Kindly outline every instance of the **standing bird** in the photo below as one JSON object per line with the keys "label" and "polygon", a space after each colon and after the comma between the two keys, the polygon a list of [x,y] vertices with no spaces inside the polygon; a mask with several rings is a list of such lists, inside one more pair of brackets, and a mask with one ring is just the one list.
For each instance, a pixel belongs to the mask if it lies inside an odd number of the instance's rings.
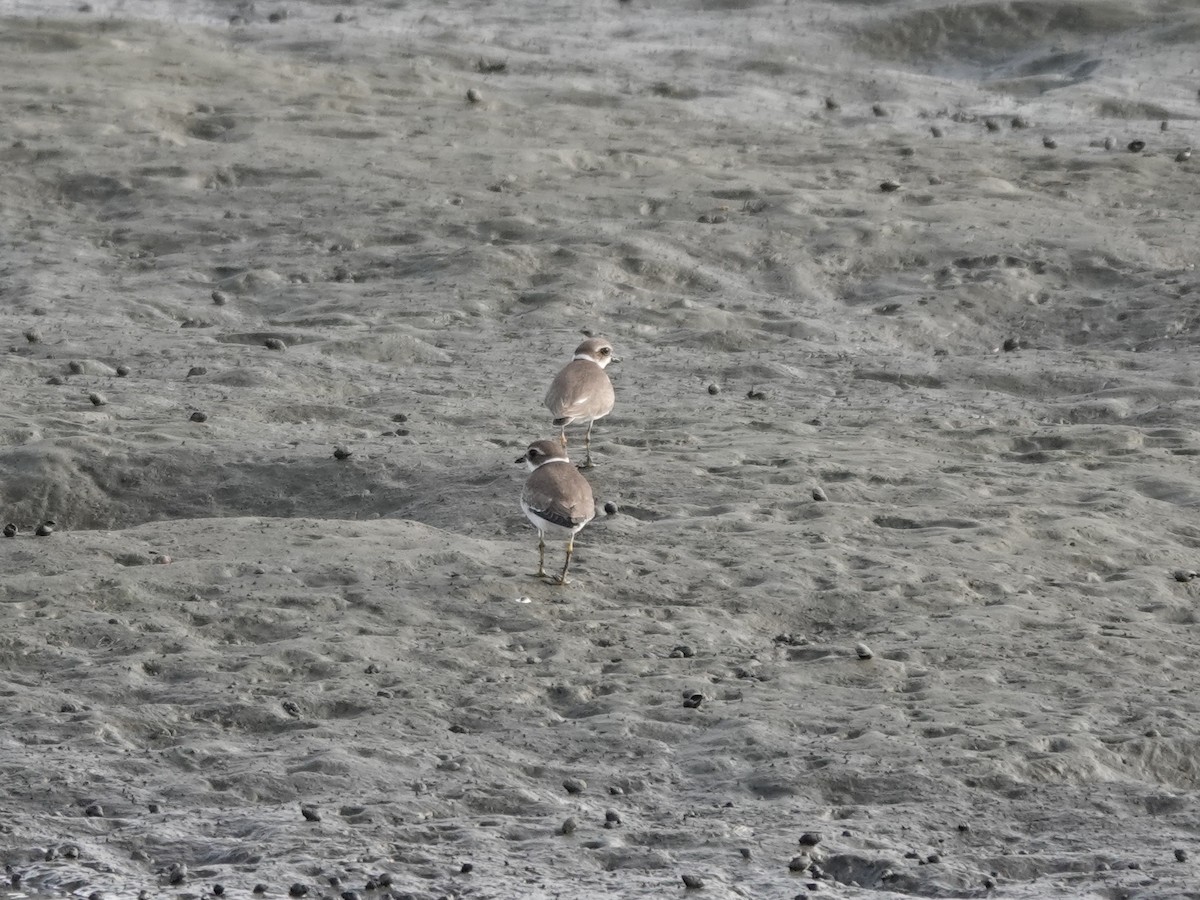
{"label": "standing bird", "polygon": [[615,393],[604,367],[616,359],[612,346],[606,339],[590,338],[576,348],[573,359],[556,376],[549,389],[544,402],[554,417],[553,423],[560,428],[560,441],[565,448],[567,442],[565,429],[569,425],[586,423],[588,427],[585,440],[586,453],[583,468],[590,468],[592,464],[590,453],[590,432],[595,421],[609,414],[614,407]]}
{"label": "standing bird", "polygon": [[573,538],[595,515],[594,499],[589,483],[569,461],[565,449],[556,440],[548,439],[531,443],[525,454],[515,461],[527,465],[531,473],[525,483],[520,500],[522,511],[539,532],[539,569],[535,577],[550,578],[544,567],[546,534],[566,542],[566,555],[562,572],[551,581],[559,586],[567,583],[567,573],[573,550]]}

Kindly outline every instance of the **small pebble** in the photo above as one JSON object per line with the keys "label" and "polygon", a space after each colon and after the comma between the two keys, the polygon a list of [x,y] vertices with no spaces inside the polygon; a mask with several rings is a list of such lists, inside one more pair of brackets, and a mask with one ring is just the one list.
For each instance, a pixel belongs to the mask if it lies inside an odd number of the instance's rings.
{"label": "small pebble", "polygon": [[713,396],[717,395],[722,391],[719,385],[714,383],[710,383],[707,388],[708,393]]}
{"label": "small pebble", "polygon": [[267,893],[268,888],[265,884],[261,883],[257,883],[252,890],[252,893],[259,895]]}
{"label": "small pebble", "polygon": [[889,193],[897,191],[901,189],[901,185],[899,181],[888,179],[890,180],[883,181],[880,185],[880,191]]}
{"label": "small pebble", "polygon": [[1174,579],[1179,582],[1189,582],[1198,577],[1198,573],[1195,571],[1183,569],[1176,569],[1173,573]]}
{"label": "small pebble", "polygon": [[92,891],[88,896],[88,900],[103,900],[103,894],[99,891]]}
{"label": "small pebble", "polygon": [[1002,345],[1002,349],[1006,352],[1013,352],[1021,349],[1021,342],[1019,339],[1010,337],[1005,339]]}
{"label": "small pebble", "polygon": [[461,874],[468,874],[472,872],[474,867],[472,863],[466,862],[461,865],[460,870]]}
{"label": "small pebble", "polygon": [[82,363],[75,361],[69,362],[67,367],[70,374],[82,374],[84,370]]}
{"label": "small pebble", "polygon": [[161,808],[157,802],[150,802],[147,807],[149,812],[153,814],[159,813]]}
{"label": "small pebble", "polygon": [[218,290],[214,290],[211,294],[211,299],[215,305],[222,306],[228,302],[228,295],[222,291]]}
{"label": "small pebble", "polygon": [[685,888],[698,890],[704,888],[704,882],[700,877],[689,874],[681,875]]}
{"label": "small pebble", "polygon": [[669,655],[670,658],[691,658],[695,656],[695,652],[693,648],[687,645],[677,645],[672,650]]}
{"label": "small pebble", "polygon": [[1169,130],[1169,124],[1167,120],[1160,121],[1160,131],[1165,132]]}
{"label": "small pebble", "polygon": [[370,663],[365,670],[365,674],[379,674],[382,670],[381,666],[375,663]]}
{"label": "small pebble", "polygon": [[875,103],[872,107],[873,114],[878,117],[886,117],[888,113],[885,107],[880,103]]}
{"label": "small pebble", "polygon": [[4,526],[3,531],[4,537],[9,538],[15,537],[19,529],[14,523],[9,523]]}
{"label": "small pebble", "polygon": [[1140,140],[1134,140],[1127,145],[1127,149],[1132,153],[1139,153],[1144,149],[1146,145],[1144,141]]}
{"label": "small pebble", "polygon": [[475,88],[469,88],[466,93],[466,99],[473,104],[481,102],[482,96],[479,90]]}
{"label": "small pebble", "polygon": [[47,384],[54,386],[60,386],[66,383],[64,378],[57,375],[53,375],[47,380]]}
{"label": "small pebble", "polygon": [[56,524],[53,520],[46,520],[38,525],[35,530],[35,536],[42,537],[48,536],[54,532]]}
{"label": "small pebble", "polygon": [[118,377],[125,377],[129,375],[131,370],[130,367],[124,364],[121,364],[116,367],[116,373]]}
{"label": "small pebble", "polygon": [[302,883],[297,883],[292,884],[289,888],[289,896],[294,897],[302,897],[308,894],[309,890],[308,886]]}
{"label": "small pebble", "polygon": [[392,421],[399,423],[403,423],[408,421],[408,415],[401,413],[392,415]]}
{"label": "small pebble", "polygon": [[104,395],[97,392],[93,392],[88,395],[88,398],[93,405],[98,407],[106,405],[108,403],[107,399]]}
{"label": "small pebble", "polygon": [[10,876],[10,884],[13,889],[19,889],[22,879],[22,875],[18,872],[12,872]]}
{"label": "small pebble", "polygon": [[40,343],[42,340],[42,336],[41,332],[33,328],[31,328],[24,331],[24,338],[30,343]]}
{"label": "small pebble", "polygon": [[694,693],[684,699],[683,704],[684,708],[699,708],[703,702],[704,698],[702,694],[698,693]]}
{"label": "small pebble", "polygon": [[935,125],[930,127],[930,132],[932,137],[937,138],[941,138],[944,133],[942,128]]}
{"label": "small pebble", "polygon": [[1176,848],[1174,851],[1174,857],[1177,862],[1186,862],[1189,857],[1188,850],[1181,848]]}
{"label": "small pebble", "polygon": [[1042,143],[1045,149],[1056,149],[1058,145],[1056,140],[1049,136],[1043,136]]}
{"label": "small pebble", "polygon": [[207,413],[198,410],[191,413],[190,417],[190,421],[201,423],[207,421],[208,417]]}
{"label": "small pebble", "polygon": [[1028,121],[1021,116],[1016,116],[1012,118],[1010,125],[1014,129],[1022,129],[1030,127]]}
{"label": "small pebble", "polygon": [[344,460],[348,458],[352,455],[352,451],[342,446],[338,446],[334,448],[333,453],[334,458],[338,460]]}
{"label": "small pebble", "polygon": [[583,779],[571,777],[564,780],[562,785],[569,795],[580,794],[586,789],[586,783]]}
{"label": "small pebble", "polygon": [[182,883],[187,877],[187,868],[186,864],[178,863],[173,863],[168,870],[168,883],[172,885],[177,885]]}
{"label": "small pebble", "polygon": [[293,717],[298,717],[300,714],[300,708],[298,704],[291,700],[284,700],[281,704],[283,710]]}
{"label": "small pebble", "polygon": [[930,855],[926,858],[926,862],[932,864],[936,864],[941,862],[941,858],[940,855],[935,853]]}
{"label": "small pebble", "polygon": [[1189,147],[1182,150],[1175,156],[1175,161],[1180,163],[1188,161],[1192,154],[1192,148]]}
{"label": "small pebble", "polygon": [[1114,139],[1110,136],[1105,138],[1103,146],[1106,151],[1111,151],[1115,149],[1116,143]]}
{"label": "small pebble", "polygon": [[752,856],[752,852],[751,848],[747,847],[739,847],[739,852],[743,859],[749,860]]}
{"label": "small pebble", "polygon": [[287,10],[279,10],[271,12],[268,16],[268,22],[275,24],[286,20],[288,16]]}
{"label": "small pebble", "polygon": [[985,876],[982,880],[982,886],[987,890],[995,889],[996,883],[995,879],[989,876]]}
{"label": "small pebble", "polygon": [[216,896],[223,896],[225,892],[225,889],[223,885],[219,883],[213,885],[212,889],[212,893]]}
{"label": "small pebble", "polygon": [[812,495],[813,500],[819,502],[824,502],[828,501],[827,495],[821,487],[818,486],[813,488]]}
{"label": "small pebble", "polygon": [[603,507],[606,516],[614,516],[618,514],[619,508],[615,502],[611,501],[606,501]]}
{"label": "small pebble", "polygon": [[753,388],[748,391],[746,395],[748,399],[761,401],[767,398],[766,392],[755,388]]}
{"label": "small pebble", "polygon": [[804,832],[799,839],[799,844],[802,846],[815,846],[820,843],[821,839],[820,834],[813,832]]}
{"label": "small pebble", "polygon": [[278,338],[268,338],[264,340],[264,346],[268,349],[276,351],[285,351],[287,347],[286,343],[282,340]]}
{"label": "small pebble", "polygon": [[357,891],[351,890],[347,890],[340,893],[341,900],[361,900],[361,896]]}
{"label": "small pebble", "polygon": [[788,871],[801,872],[806,870],[810,863],[810,859],[806,856],[794,856],[788,863]]}
{"label": "small pebble", "polygon": [[985,119],[985,125],[986,129],[990,132],[996,132],[1000,130],[1000,125],[993,119]]}
{"label": "small pebble", "polygon": [[571,835],[577,830],[577,821],[573,818],[567,818],[562,824],[560,828],[560,833],[564,835]]}
{"label": "small pebble", "polygon": [[873,658],[873,651],[864,643],[859,642],[855,646],[855,651],[859,659],[866,660]]}
{"label": "small pebble", "polygon": [[321,822],[321,816],[318,808],[312,805],[302,804],[300,808],[303,818],[308,821],[315,822]]}
{"label": "small pebble", "polygon": [[206,367],[200,366],[195,366],[190,368],[187,374],[187,378],[206,375],[208,371]]}
{"label": "small pebble", "polygon": [[827,110],[832,111],[836,111],[840,109],[840,104],[833,98],[828,96],[824,98],[824,105]]}

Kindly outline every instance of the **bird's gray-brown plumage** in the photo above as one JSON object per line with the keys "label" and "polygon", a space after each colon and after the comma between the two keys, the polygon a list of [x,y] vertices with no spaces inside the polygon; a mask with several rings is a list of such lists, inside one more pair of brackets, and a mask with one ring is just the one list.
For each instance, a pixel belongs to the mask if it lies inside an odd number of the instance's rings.
{"label": "bird's gray-brown plumage", "polygon": [[576,348],[573,359],[556,375],[545,398],[545,404],[554,417],[554,424],[560,427],[560,442],[566,447],[566,428],[571,425],[586,424],[584,468],[591,467],[590,436],[594,422],[610,413],[615,404],[615,393],[605,368],[615,357],[612,345],[602,338],[593,338],[585,341]]}
{"label": "bird's gray-brown plumage", "polygon": [[525,463],[531,471],[521,495],[521,508],[539,533],[539,567],[536,577],[550,577],[544,570],[546,535],[565,541],[566,556],[562,572],[552,580],[558,585],[567,584],[567,573],[573,551],[573,538],[595,515],[595,505],[590,485],[569,460],[560,442],[551,439],[537,441],[529,445],[526,453],[515,461]]}

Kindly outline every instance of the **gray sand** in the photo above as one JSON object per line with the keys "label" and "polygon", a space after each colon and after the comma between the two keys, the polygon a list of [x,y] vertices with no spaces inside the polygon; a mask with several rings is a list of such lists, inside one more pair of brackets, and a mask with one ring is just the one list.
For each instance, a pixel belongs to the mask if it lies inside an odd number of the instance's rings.
{"label": "gray sand", "polygon": [[[115,897],[269,893],[433,898],[738,897],[1195,897],[1200,745],[1196,608],[1200,567],[1199,160],[1174,160],[1197,135],[1196,9],[1169,3],[811,3],[290,3],[281,22],[233,3],[64,5],[59,19],[0,18],[0,380],[0,519],[21,529],[0,543],[0,858],[31,888]],[[538,540],[518,507],[525,444],[555,433],[540,398],[584,332],[615,343],[617,410],[594,429],[591,483],[602,512],[580,535],[567,588],[532,580]]]}

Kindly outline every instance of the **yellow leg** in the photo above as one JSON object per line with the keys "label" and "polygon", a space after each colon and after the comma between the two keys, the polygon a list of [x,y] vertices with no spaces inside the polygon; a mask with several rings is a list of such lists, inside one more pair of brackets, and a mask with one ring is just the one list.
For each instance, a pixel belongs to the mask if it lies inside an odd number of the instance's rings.
{"label": "yellow leg", "polygon": [[544,578],[548,577],[545,571],[544,566],[545,548],[544,537],[540,531],[539,533],[539,568],[534,577]]}
{"label": "yellow leg", "polygon": [[560,443],[562,447],[566,448],[568,443],[565,429],[567,428],[565,422],[560,429]]}
{"label": "yellow leg", "polygon": [[568,583],[567,574],[573,550],[573,538],[567,541],[565,561],[563,568],[555,583],[558,585],[564,585]]}
{"label": "yellow leg", "polygon": [[585,460],[581,468],[591,468],[593,465],[590,454],[590,435],[594,421],[590,421],[588,427],[585,438]]}

